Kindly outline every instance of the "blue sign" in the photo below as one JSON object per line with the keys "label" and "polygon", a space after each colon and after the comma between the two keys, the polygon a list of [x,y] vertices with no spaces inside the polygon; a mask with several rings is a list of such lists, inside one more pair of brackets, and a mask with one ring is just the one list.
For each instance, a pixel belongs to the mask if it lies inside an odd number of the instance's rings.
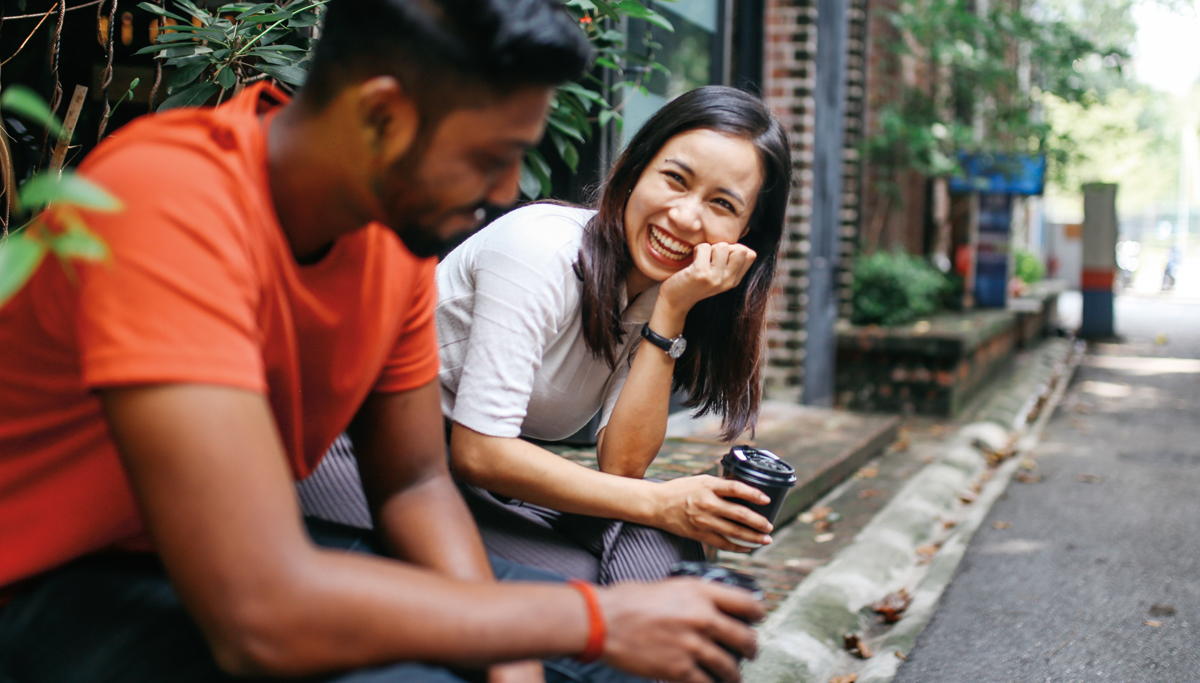
{"label": "blue sign", "polygon": [[967,175],[950,178],[949,189],[953,192],[970,192],[975,191],[998,194],[1041,195],[1044,191],[1046,168],[1046,156],[990,154],[985,153],[971,154],[961,152],[958,158]]}
{"label": "blue sign", "polygon": [[1008,194],[981,193],[979,205],[979,226],[974,292],[976,304],[981,307],[1005,307],[1007,302],[1012,212],[1012,197]]}

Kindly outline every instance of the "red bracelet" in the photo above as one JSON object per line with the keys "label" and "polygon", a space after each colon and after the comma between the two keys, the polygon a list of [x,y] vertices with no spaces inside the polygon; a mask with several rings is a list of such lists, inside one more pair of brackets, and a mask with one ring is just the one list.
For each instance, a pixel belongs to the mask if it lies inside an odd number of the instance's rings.
{"label": "red bracelet", "polygon": [[599,660],[603,654],[606,635],[606,623],[594,588],[590,583],[577,579],[569,579],[566,583],[579,591],[584,598],[587,608],[589,620],[589,633],[587,645],[577,658],[580,662],[586,664]]}

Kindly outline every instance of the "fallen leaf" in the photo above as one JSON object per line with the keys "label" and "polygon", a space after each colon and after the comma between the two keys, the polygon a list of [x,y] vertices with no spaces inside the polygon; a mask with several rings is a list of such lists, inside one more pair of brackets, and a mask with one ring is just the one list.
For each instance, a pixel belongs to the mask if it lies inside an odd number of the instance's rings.
{"label": "fallen leaf", "polygon": [[898,650],[894,652],[894,656],[895,656],[902,661],[907,661],[907,656]]}
{"label": "fallen leaf", "polygon": [[1095,408],[1092,404],[1082,401],[1078,401],[1073,407],[1074,411],[1081,414],[1092,414],[1095,412]]}
{"label": "fallen leaf", "polygon": [[884,491],[877,489],[864,489],[859,491],[857,495],[858,499],[867,499],[879,496]]}
{"label": "fallen leaf", "polygon": [[917,554],[919,563],[927,563],[935,556],[941,544],[927,544],[917,547],[914,552]]}
{"label": "fallen leaf", "polygon": [[841,676],[836,676],[831,679],[829,683],[856,683],[858,679],[858,674],[848,674]]}
{"label": "fallen leaf", "polygon": [[928,429],[930,436],[939,436],[943,435],[946,431],[945,426],[941,425],[933,425]]}
{"label": "fallen leaf", "polygon": [[1003,521],[998,521],[993,523],[993,528],[1000,530],[1007,529],[1013,525],[1009,522]]}
{"label": "fallen leaf", "polygon": [[869,645],[857,634],[852,633],[844,635],[844,649],[851,654],[862,659],[867,659],[871,658],[873,654]]}
{"label": "fallen leaf", "polygon": [[1033,484],[1040,483],[1043,479],[1043,475],[1030,474],[1026,472],[1018,472],[1014,477],[1017,482],[1025,484]]}
{"label": "fallen leaf", "polygon": [[1154,343],[1159,346],[1164,345],[1168,342],[1168,336],[1165,334],[1157,334],[1154,339]]}
{"label": "fallen leaf", "polygon": [[821,533],[829,531],[832,527],[832,524],[827,520],[821,520],[814,523],[813,527],[815,532]]}
{"label": "fallen leaf", "polygon": [[977,493],[971,490],[963,490],[958,493],[959,500],[966,504],[971,504],[978,498]]}
{"label": "fallen leaf", "polygon": [[1021,460],[1019,465],[1020,469],[1027,471],[1031,471],[1035,470],[1037,466],[1037,462],[1031,457],[1026,457]]}
{"label": "fallen leaf", "polygon": [[815,517],[811,511],[807,511],[800,514],[797,518],[797,522],[804,524],[811,524],[815,521]]}
{"label": "fallen leaf", "polygon": [[1150,607],[1149,612],[1150,616],[1161,617],[1175,616],[1177,609],[1173,606],[1168,604],[1156,603]]}
{"label": "fallen leaf", "polygon": [[1103,477],[1097,475],[1085,473],[1078,475],[1077,480],[1082,483],[1086,483],[1095,484],[1103,482]]}
{"label": "fallen leaf", "polygon": [[890,624],[898,621],[911,602],[911,598],[905,589],[900,590],[889,594],[882,599],[872,604],[870,608],[878,614],[882,622]]}
{"label": "fallen leaf", "polygon": [[1154,620],[1147,620],[1143,622],[1145,625],[1153,627],[1159,627],[1163,626],[1163,622]]}
{"label": "fallen leaf", "polygon": [[815,520],[824,520],[832,513],[832,509],[824,506],[819,506],[811,508],[811,512]]}
{"label": "fallen leaf", "polygon": [[877,477],[879,472],[878,467],[862,467],[855,475],[856,478],[873,478]]}
{"label": "fallen leaf", "polygon": [[956,526],[958,522],[951,520],[945,520],[941,523],[944,529],[950,529]]}
{"label": "fallen leaf", "polygon": [[829,533],[824,533],[818,534],[813,538],[814,542],[819,543],[825,543],[830,541],[835,538],[835,534],[831,532]]}

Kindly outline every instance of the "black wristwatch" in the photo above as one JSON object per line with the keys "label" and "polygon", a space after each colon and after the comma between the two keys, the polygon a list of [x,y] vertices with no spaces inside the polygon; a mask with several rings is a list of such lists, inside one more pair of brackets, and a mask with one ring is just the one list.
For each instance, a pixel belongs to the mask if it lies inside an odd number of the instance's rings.
{"label": "black wristwatch", "polygon": [[672,359],[677,359],[682,356],[687,346],[686,340],[681,336],[669,339],[658,334],[652,331],[648,322],[643,327],[641,333],[642,337],[665,352]]}

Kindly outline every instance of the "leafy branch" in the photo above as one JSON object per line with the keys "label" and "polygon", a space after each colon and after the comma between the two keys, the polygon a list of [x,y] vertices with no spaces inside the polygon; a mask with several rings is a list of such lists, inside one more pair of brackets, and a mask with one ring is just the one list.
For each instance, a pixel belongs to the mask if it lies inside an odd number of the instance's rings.
{"label": "leafy branch", "polygon": [[[17,215],[37,215],[34,219],[10,233],[6,229],[0,241],[0,308],[31,278],[47,255],[53,254],[70,273],[72,260],[101,261],[109,257],[108,248],[100,238],[87,227],[78,209],[112,212],[121,210],[120,202],[98,186],[69,170],[37,174],[27,181],[14,193],[15,180],[12,176],[12,161],[5,156],[2,165],[5,171],[4,187],[11,206]],[[20,86],[10,86],[0,93],[0,108],[8,110],[44,127],[57,137],[65,135],[61,124],[48,107],[34,92]],[[52,209],[36,214],[41,209],[52,204]],[[7,155],[7,147],[2,152]]]}

